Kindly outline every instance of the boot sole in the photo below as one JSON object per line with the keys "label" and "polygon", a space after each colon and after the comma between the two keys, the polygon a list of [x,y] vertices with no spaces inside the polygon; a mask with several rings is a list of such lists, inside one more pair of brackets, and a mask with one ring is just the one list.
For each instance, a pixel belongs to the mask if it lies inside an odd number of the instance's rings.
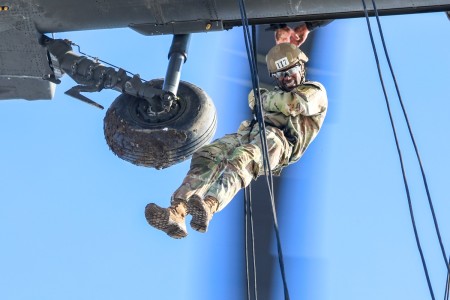
{"label": "boot sole", "polygon": [[201,199],[194,198],[189,201],[188,204],[189,213],[193,216],[192,217],[190,224],[191,228],[199,232],[204,233],[207,231],[208,226],[209,222],[207,214],[204,207]]}
{"label": "boot sole", "polygon": [[176,223],[171,223],[169,220],[169,212],[165,209],[161,208],[153,203],[151,203],[146,206],[145,211],[145,216],[149,225],[155,228],[164,232],[171,237],[177,239],[183,238],[187,236],[187,233],[184,228],[183,228]]}

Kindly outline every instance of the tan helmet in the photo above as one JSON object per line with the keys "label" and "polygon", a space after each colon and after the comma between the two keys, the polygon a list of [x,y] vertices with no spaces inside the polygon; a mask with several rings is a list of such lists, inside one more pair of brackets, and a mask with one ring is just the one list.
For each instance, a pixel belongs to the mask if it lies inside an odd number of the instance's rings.
{"label": "tan helmet", "polygon": [[266,56],[266,61],[268,70],[270,74],[287,69],[300,62],[304,63],[308,61],[308,57],[296,46],[290,43],[281,43],[276,45],[270,50]]}

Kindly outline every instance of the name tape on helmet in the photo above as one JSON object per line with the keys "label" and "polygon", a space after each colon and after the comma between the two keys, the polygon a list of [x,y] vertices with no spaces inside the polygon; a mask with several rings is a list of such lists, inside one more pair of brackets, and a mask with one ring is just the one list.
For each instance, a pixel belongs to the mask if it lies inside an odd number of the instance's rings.
{"label": "name tape on helmet", "polygon": [[275,60],[275,65],[277,69],[277,70],[287,67],[289,65],[289,61],[287,57],[284,57],[280,59],[276,61]]}

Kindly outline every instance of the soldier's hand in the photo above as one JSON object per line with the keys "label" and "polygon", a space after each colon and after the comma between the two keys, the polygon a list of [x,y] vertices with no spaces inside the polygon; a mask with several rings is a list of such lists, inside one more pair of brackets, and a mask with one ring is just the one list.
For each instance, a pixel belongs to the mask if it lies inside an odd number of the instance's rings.
{"label": "soldier's hand", "polygon": [[[255,96],[253,91],[252,89],[248,96],[248,101],[250,109],[253,111],[255,106],[256,100],[255,101]],[[261,96],[261,100],[264,94],[268,92],[268,90],[264,88],[260,88],[259,91]]]}
{"label": "soldier's hand", "polygon": [[309,34],[310,30],[308,29],[306,24],[301,24],[294,29],[295,35],[293,35],[297,38],[291,38],[291,43],[297,46],[298,47],[303,44],[306,40]]}
{"label": "soldier's hand", "polygon": [[285,43],[289,43],[291,39],[291,35],[295,34],[294,30],[291,28],[287,26],[283,27],[282,27],[276,30],[274,35],[276,44]]}

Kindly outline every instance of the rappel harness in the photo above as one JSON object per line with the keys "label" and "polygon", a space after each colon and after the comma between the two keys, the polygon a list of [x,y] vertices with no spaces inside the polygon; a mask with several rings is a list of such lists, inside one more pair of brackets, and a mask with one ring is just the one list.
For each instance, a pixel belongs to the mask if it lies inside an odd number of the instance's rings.
{"label": "rappel harness", "polygon": [[[376,0],[372,0],[373,7],[384,51],[391,75],[393,79],[396,91],[408,129],[411,140],[413,144],[417,160],[419,164],[423,182],[426,192],[431,213],[432,213],[435,230],[437,236],[447,272],[446,281],[445,294],[444,299],[449,300],[450,267],[449,262],[450,258],[448,258],[443,244],[433,205],[428,186],[425,174],[419,153],[406,112],[393,69],[390,60],[384,38],[375,1]],[[393,132],[403,177],[404,185],[408,201],[408,205],[416,242],[420,255],[430,294],[431,298],[434,300],[435,298],[429,275],[428,270],[422,249],[416,226],[410,193],[401,151],[392,114],[387,94],[382,75],[380,65],[369,19],[365,0],[361,0],[363,5],[369,33],[379,76],[382,87]]]}

